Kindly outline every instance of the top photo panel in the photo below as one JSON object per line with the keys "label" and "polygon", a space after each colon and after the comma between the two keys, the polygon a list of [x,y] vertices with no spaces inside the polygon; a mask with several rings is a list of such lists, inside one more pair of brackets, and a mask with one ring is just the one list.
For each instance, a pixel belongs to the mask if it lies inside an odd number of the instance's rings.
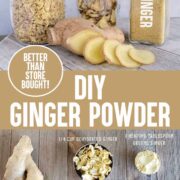
{"label": "top photo panel", "polygon": [[133,71],[167,71],[180,70],[180,11],[179,0],[70,0],[16,0],[0,0],[0,12],[0,70],[7,70],[9,62],[13,55],[22,48],[29,45],[38,45],[45,46],[56,52],[63,62],[64,70],[93,70],[122,71],[126,70]]}

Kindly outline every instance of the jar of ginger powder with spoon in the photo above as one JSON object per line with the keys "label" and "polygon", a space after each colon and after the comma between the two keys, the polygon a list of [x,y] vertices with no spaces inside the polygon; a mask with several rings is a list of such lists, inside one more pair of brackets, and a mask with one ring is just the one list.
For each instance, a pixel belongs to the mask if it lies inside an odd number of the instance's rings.
{"label": "jar of ginger powder with spoon", "polygon": [[138,42],[147,44],[158,45],[162,45],[165,41],[168,35],[169,23],[170,18],[169,17],[169,1],[167,0],[131,0],[130,21],[130,41],[133,42]]}

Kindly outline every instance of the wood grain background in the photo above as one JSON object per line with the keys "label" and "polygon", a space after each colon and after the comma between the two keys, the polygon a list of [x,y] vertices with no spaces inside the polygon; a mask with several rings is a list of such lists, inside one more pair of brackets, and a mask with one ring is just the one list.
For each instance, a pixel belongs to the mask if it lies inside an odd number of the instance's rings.
{"label": "wood grain background", "polygon": [[[171,180],[180,180],[180,131],[72,131],[78,137],[119,137],[117,142],[104,141],[106,142],[99,142],[99,144],[103,145],[109,149],[113,155],[113,169],[110,175],[107,180]],[[33,157],[34,159],[45,176],[45,180],[78,180],[80,179],[77,175],[73,167],[72,159],[74,155],[69,147],[67,142],[59,141],[59,138],[68,136],[71,131],[45,130],[35,130],[31,131],[25,130],[5,130],[0,132],[0,179],[2,180],[8,158],[12,152],[14,146],[18,141],[22,135],[27,135],[31,137],[34,148]],[[149,149],[155,151],[159,154],[161,161],[161,167],[160,171],[156,174],[150,177],[143,175],[137,171],[134,165],[134,159],[137,153],[145,149]],[[149,133],[153,134],[164,133],[170,133],[174,134],[174,138],[166,141],[166,146],[161,146],[157,145],[157,146],[146,145],[142,146],[134,146],[132,140],[126,138],[126,134],[130,133]],[[83,142],[84,144],[93,142]],[[150,141],[152,139],[145,139]]]}

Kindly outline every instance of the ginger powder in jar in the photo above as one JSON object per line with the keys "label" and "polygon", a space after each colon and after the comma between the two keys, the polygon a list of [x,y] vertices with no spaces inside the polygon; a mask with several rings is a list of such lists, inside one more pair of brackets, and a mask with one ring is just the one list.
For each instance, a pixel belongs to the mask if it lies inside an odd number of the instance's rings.
{"label": "ginger powder in jar", "polygon": [[167,35],[169,18],[168,15],[168,0],[131,0],[130,22],[130,40],[133,42],[138,42],[150,44],[160,45],[164,43]]}

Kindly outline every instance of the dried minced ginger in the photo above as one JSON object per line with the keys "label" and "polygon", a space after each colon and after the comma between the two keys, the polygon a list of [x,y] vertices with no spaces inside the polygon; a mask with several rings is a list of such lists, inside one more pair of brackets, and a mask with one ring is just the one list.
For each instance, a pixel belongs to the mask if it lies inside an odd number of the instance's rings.
{"label": "dried minced ginger", "polygon": [[64,17],[64,0],[37,0],[39,1],[33,0],[14,0],[13,3],[13,9],[12,13],[13,21],[13,25],[14,31],[18,39],[23,42],[29,43],[42,44],[47,42],[47,37],[46,32],[48,28],[49,27],[54,26],[59,19],[63,19]]}
{"label": "dried minced ginger", "polygon": [[78,0],[78,2],[79,10],[83,18],[87,19],[98,25],[101,28],[105,28],[109,26],[114,26],[116,23],[116,14],[117,0],[82,0]]}
{"label": "dried minced ginger", "polygon": [[97,144],[95,145],[89,145],[85,147],[83,147],[73,159],[74,164],[75,162],[76,169],[81,175],[83,180],[92,179],[92,180],[96,179],[103,180],[109,175],[112,169],[112,156],[110,152],[101,146]]}

